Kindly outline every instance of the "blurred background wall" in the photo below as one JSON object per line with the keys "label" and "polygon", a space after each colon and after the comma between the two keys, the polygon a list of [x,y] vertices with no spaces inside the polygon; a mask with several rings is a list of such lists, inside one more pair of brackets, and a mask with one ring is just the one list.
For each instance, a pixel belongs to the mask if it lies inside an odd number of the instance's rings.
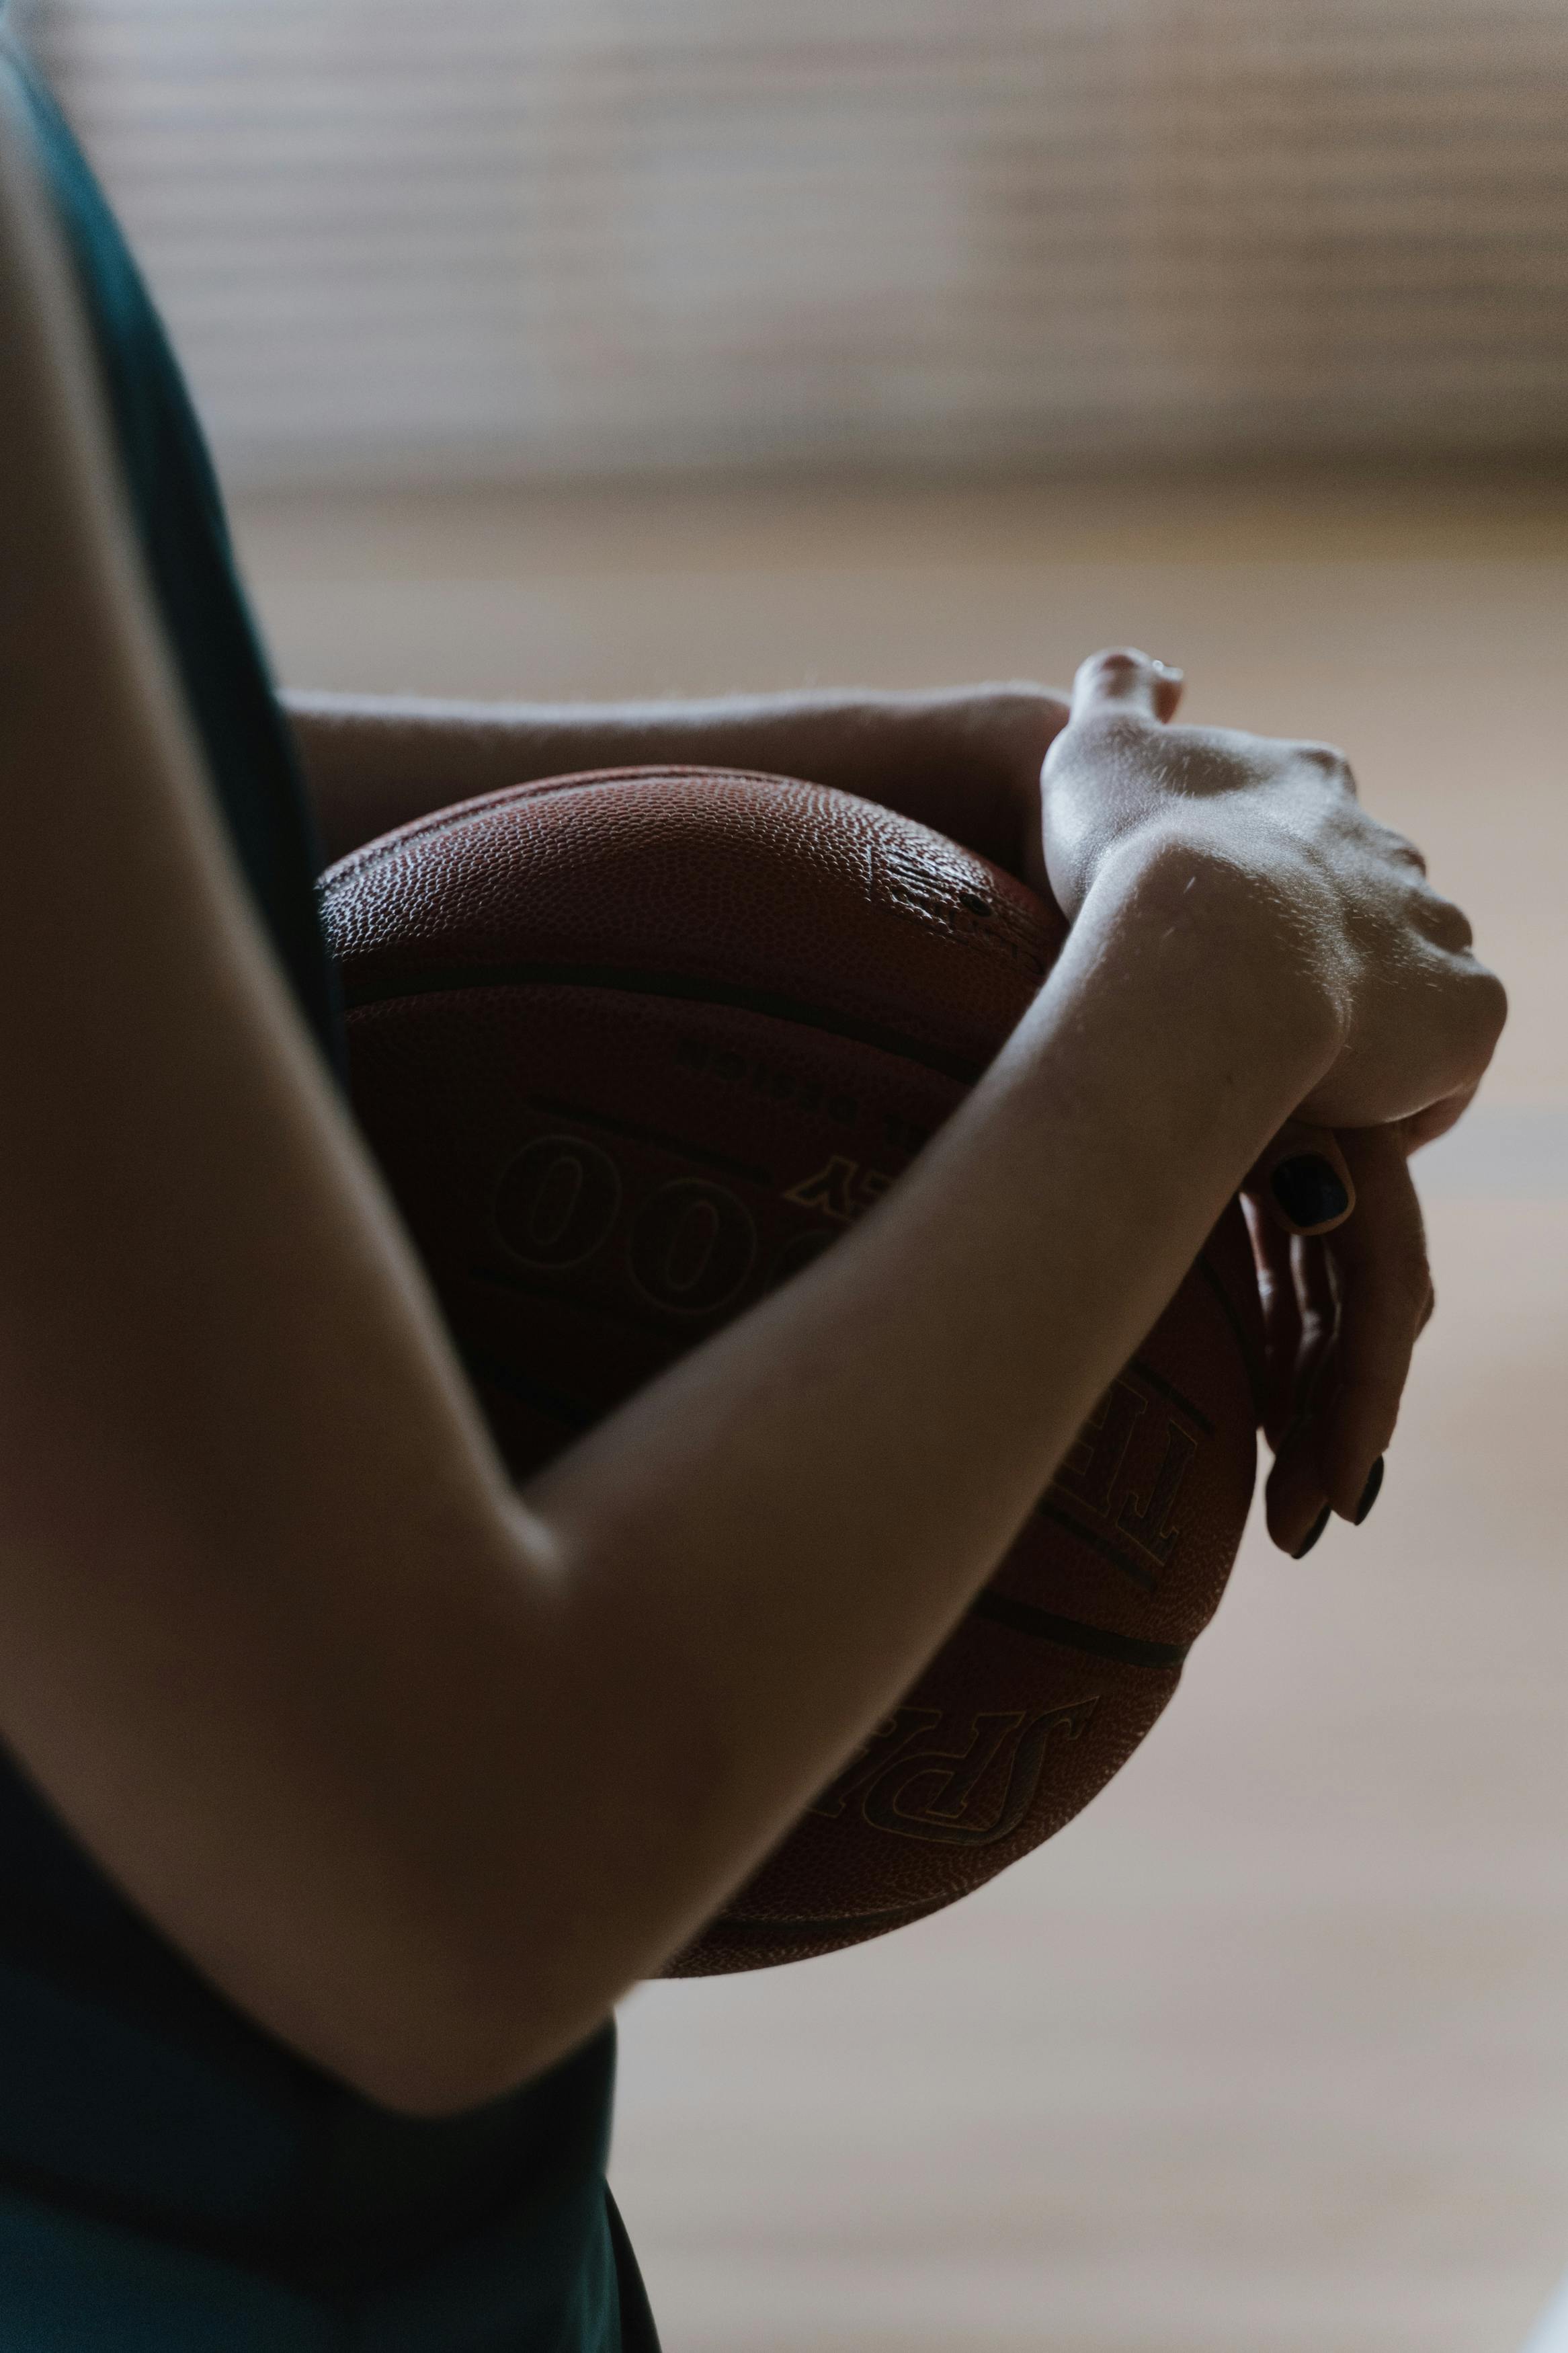
{"label": "blurred background wall", "polygon": [[808,462],[963,465],[1146,456],[1521,449],[1568,441],[1568,12],[1559,0],[34,0],[35,36],[140,245],[233,480],[608,472]]}

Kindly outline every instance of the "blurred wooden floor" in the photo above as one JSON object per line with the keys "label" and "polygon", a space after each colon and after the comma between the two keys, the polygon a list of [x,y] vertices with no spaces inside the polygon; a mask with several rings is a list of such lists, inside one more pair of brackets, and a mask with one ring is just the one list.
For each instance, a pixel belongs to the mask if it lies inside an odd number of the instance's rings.
{"label": "blurred wooden floor", "polygon": [[1514,991],[1514,1013],[1491,1086],[1466,1128],[1426,1157],[1439,1303],[1375,1516],[1292,1567],[1253,1538],[1172,1711],[1116,1783],[1058,1840],[964,1906],[860,1952],[745,1978],[645,1989],[626,2005],[616,2183],[674,2353],[1514,2353],[1568,2259],[1568,487],[1519,477],[1489,484],[1270,479],[1231,484],[726,491],[250,501],[239,531],[282,674],[292,682],[549,699],[872,680],[888,685],[1027,674],[1060,681],[1099,642],[1138,641],[1189,669],[1192,715],[1345,743],[1373,807],[1419,838]]}

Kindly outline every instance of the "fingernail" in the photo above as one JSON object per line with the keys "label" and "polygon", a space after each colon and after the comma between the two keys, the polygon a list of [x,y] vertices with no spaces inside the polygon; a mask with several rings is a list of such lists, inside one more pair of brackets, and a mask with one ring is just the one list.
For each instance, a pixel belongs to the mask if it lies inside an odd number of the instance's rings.
{"label": "fingernail", "polygon": [[1353,1517],[1353,1525],[1359,1527],[1369,1515],[1379,1495],[1384,1476],[1384,1458],[1381,1455],[1374,1463],[1365,1483]]}
{"label": "fingernail", "polygon": [[1311,1550],[1323,1534],[1331,1516],[1331,1506],[1326,1504],[1292,1557],[1296,1562],[1303,1559]]}
{"label": "fingernail", "polygon": [[1270,1174],[1269,1184],[1275,1198],[1291,1222],[1302,1229],[1312,1229],[1342,1218],[1350,1206],[1348,1192],[1331,1163],[1319,1154],[1305,1154],[1280,1162]]}

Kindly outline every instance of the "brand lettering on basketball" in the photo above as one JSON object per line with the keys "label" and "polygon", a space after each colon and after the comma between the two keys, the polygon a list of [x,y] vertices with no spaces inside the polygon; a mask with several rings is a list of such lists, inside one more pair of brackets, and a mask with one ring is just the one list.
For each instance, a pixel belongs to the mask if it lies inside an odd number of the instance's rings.
{"label": "brand lettering on basketball", "polygon": [[700,1072],[731,1086],[744,1086],[752,1092],[805,1113],[820,1113],[843,1125],[854,1123],[861,1108],[857,1095],[783,1068],[758,1056],[699,1037],[678,1039],[674,1057],[681,1069]]}
{"label": "brand lettering on basketball", "polygon": [[[1102,1523],[1114,1538],[1127,1540],[1142,1561],[1163,1569],[1180,1540],[1181,1529],[1173,1515],[1185,1478],[1198,1451],[1198,1441],[1168,1409],[1157,1406],[1119,1376],[1086,1423],[1057,1473],[1043,1507],[1048,1512],[1053,1494]],[[1148,1578],[1148,1568],[1133,1563],[1139,1582]]]}
{"label": "brand lettering on basketball", "polygon": [[663,1185],[640,1209],[632,1228],[629,1253],[630,1271],[642,1292],[658,1305],[686,1314],[709,1314],[736,1296],[751,1271],[757,1248],[756,1227],[747,1208],[727,1189],[701,1178],[680,1178]]}
{"label": "brand lettering on basketball", "polygon": [[1161,1465],[1145,1497],[1130,1491],[1117,1516],[1117,1528],[1163,1567],[1169,1560],[1179,1539],[1180,1529],[1171,1524],[1169,1516],[1197,1450],[1197,1442],[1173,1419],[1166,1419],[1165,1447]]}
{"label": "brand lettering on basketball", "polygon": [[1053,1483],[1100,1515],[1108,1514],[1136,1428],[1147,1410],[1147,1399],[1119,1377],[1089,1419],[1059,1467]]}
{"label": "brand lettering on basketball", "polygon": [[602,1148],[577,1136],[563,1134],[541,1136],[531,1143],[508,1165],[498,1188],[494,1212],[497,1231],[509,1253],[534,1270],[556,1272],[580,1266],[601,1248],[616,1219],[623,1193],[616,1163]]}
{"label": "brand lettering on basketball", "polygon": [[[1052,1743],[1065,1744],[1079,1738],[1099,1704],[1097,1695],[1032,1715],[1026,1710],[993,1711],[948,1719],[942,1710],[905,1706],[888,1718],[811,1809],[814,1813],[831,1819],[842,1817],[854,1802],[864,1823],[884,1832],[928,1842],[977,1848],[1002,1841],[1019,1829],[1034,1802]],[[950,1722],[961,1729],[944,1738]]]}
{"label": "brand lettering on basketball", "polygon": [[893,1180],[890,1173],[865,1166],[846,1155],[833,1155],[824,1166],[785,1191],[783,1198],[791,1202],[816,1210],[839,1223],[851,1224],[886,1191]]}
{"label": "brand lettering on basketball", "polygon": [[[817,1211],[826,1223],[796,1220],[782,1242],[761,1231],[752,1210],[734,1189],[697,1175],[670,1178],[646,1192],[647,1174],[636,1168],[626,1183],[616,1159],[601,1145],[563,1131],[536,1136],[504,1166],[492,1204],[491,1231],[509,1261],[520,1261],[534,1274],[597,1284],[600,1295],[622,1285],[635,1293],[639,1310],[647,1304],[687,1319],[730,1312],[750,1289],[774,1290],[818,1257],[893,1182],[890,1175],[838,1155],[783,1198]],[[510,1275],[479,1264],[471,1271],[479,1282],[508,1281]],[[618,1232],[624,1247],[607,1255],[605,1245]]]}

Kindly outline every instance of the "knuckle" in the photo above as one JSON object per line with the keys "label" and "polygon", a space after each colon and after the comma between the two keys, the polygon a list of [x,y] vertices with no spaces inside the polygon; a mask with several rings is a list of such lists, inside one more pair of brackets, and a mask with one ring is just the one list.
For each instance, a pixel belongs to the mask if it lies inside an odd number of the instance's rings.
{"label": "knuckle", "polygon": [[1487,1041],[1488,1059],[1508,1018],[1509,1002],[1506,987],[1497,975],[1484,965],[1477,968],[1474,988],[1477,1004],[1477,1024]]}
{"label": "knuckle", "polygon": [[1088,711],[1065,732],[1072,736],[1081,747],[1091,747],[1100,758],[1112,752],[1140,750],[1150,743],[1151,726],[1140,712],[1113,704]]}
{"label": "knuckle", "polygon": [[1492,1058],[1509,1014],[1509,997],[1504,985],[1489,968],[1471,959],[1468,966],[1450,975],[1455,994],[1449,998],[1446,1032],[1453,1060],[1453,1075],[1447,1092],[1473,1095]]}
{"label": "knuckle", "polygon": [[1299,761],[1320,771],[1324,777],[1353,790],[1353,775],[1348,756],[1339,746],[1321,742],[1301,741],[1295,745],[1295,754]]}
{"label": "knuckle", "polygon": [[1384,1268],[1384,1284],[1386,1297],[1411,1318],[1419,1331],[1426,1319],[1433,1293],[1429,1263],[1424,1250],[1414,1246],[1392,1250]]}
{"label": "knuckle", "polygon": [[1267,1308],[1278,1303],[1282,1303],[1288,1296],[1294,1304],[1294,1292],[1286,1276],[1270,1264],[1265,1263],[1255,1267],[1256,1280],[1260,1297]]}
{"label": "knuckle", "polygon": [[1473,943],[1473,928],[1463,909],[1455,902],[1431,887],[1423,880],[1414,886],[1415,902],[1433,936],[1441,946],[1457,953],[1468,950]]}
{"label": "knuckle", "polygon": [[1427,872],[1427,860],[1418,846],[1408,838],[1392,828],[1369,820],[1373,833],[1386,854],[1397,862],[1410,866],[1424,879]]}

